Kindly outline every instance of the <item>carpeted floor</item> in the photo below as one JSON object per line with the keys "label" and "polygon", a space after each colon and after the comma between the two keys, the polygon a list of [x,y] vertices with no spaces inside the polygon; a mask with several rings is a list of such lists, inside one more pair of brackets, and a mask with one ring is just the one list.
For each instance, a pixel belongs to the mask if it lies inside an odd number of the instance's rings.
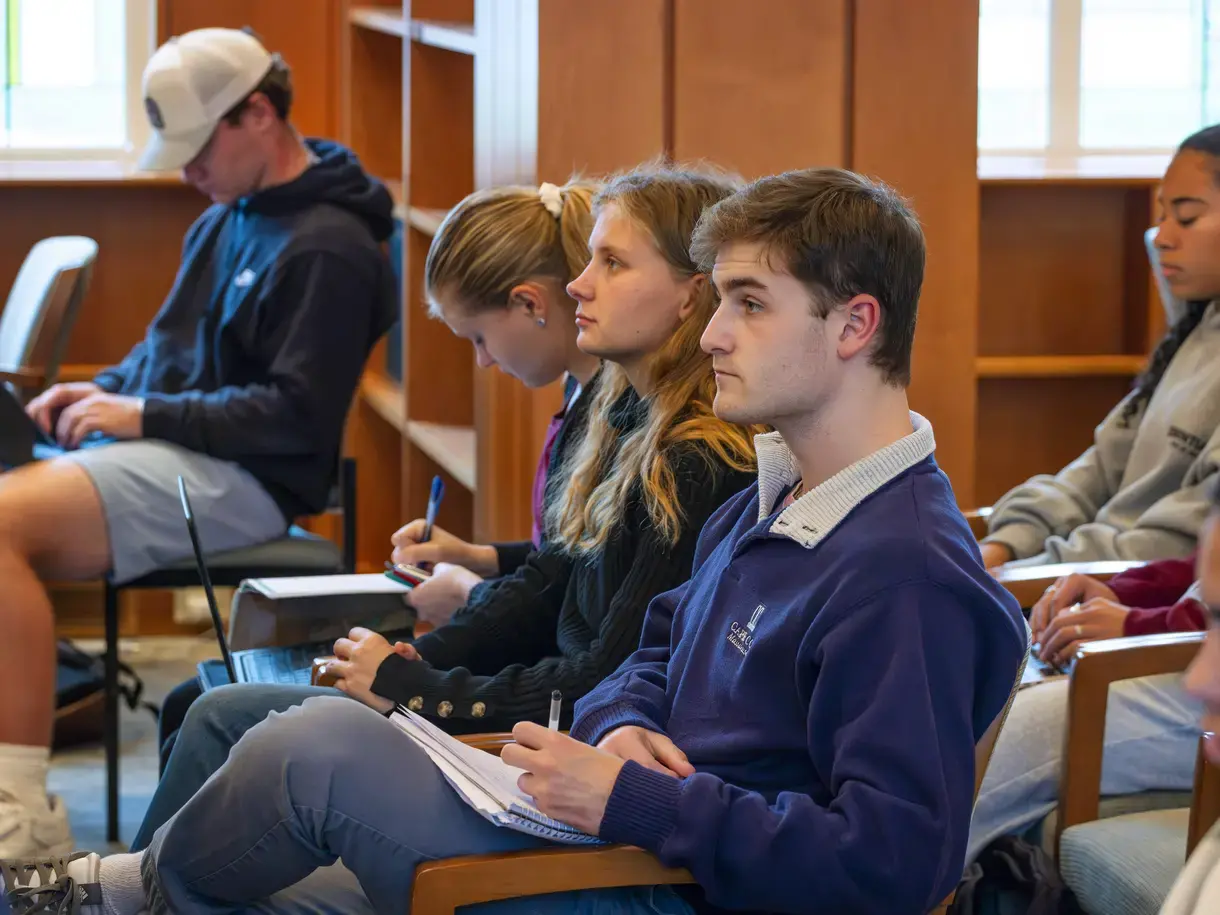
{"label": "carpeted floor", "polygon": [[[69,811],[77,847],[100,852],[124,850],[120,847],[105,844],[105,768],[101,743],[63,751],[52,756],[49,790],[62,797]],[[147,710],[130,711],[123,705],[121,711],[120,819],[122,840],[127,843],[134,837],[157,783],[158,765],[156,721]],[[205,635],[193,638],[163,637],[124,640],[121,645],[121,659],[131,665],[144,682],[146,700],[159,704],[169,690],[194,674],[198,660],[219,655],[215,639],[210,629]],[[81,641],[75,643],[85,651],[100,652],[103,646],[100,642]]]}

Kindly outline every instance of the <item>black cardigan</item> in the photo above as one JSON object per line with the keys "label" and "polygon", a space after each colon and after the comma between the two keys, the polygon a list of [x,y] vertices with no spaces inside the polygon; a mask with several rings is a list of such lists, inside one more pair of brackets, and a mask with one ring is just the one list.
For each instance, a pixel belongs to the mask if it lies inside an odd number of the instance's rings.
{"label": "black cardigan", "polygon": [[[701,442],[677,445],[673,461],[679,501],[684,513],[682,532],[676,545],[666,544],[653,527],[637,487],[602,552],[593,557],[574,557],[546,541],[513,575],[480,586],[449,623],[414,641],[422,661],[412,661],[391,654],[379,668],[371,691],[429,716],[452,732],[504,730],[523,719],[546,723],[552,690],[563,692],[561,727],[570,725],[574,702],[612,672],[637,647],[647,606],[653,597],[676,587],[689,578],[699,532],[710,515],[729,497],[754,482],[754,474],[730,470]],[[648,408],[630,388],[605,417],[625,436],[644,421]],[[570,422],[565,432],[577,441]],[[591,390],[579,400],[592,402]]]}

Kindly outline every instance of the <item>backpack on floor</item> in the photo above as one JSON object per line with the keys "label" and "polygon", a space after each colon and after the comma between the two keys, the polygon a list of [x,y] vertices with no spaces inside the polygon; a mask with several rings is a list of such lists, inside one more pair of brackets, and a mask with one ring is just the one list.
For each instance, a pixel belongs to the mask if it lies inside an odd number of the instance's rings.
{"label": "backpack on floor", "polygon": [[1003,836],[988,845],[967,869],[949,911],[953,915],[1085,915],[1075,896],[1062,879],[1052,858],[1040,847],[1013,836]]}
{"label": "backpack on floor", "polygon": [[[56,705],[53,741],[54,749],[101,741],[104,733],[104,658],[83,651],[67,640],[59,640],[57,645]],[[119,695],[133,711],[140,706],[147,709],[156,717],[160,711],[155,705],[142,700],[144,686],[142,681],[127,664],[119,663]]]}

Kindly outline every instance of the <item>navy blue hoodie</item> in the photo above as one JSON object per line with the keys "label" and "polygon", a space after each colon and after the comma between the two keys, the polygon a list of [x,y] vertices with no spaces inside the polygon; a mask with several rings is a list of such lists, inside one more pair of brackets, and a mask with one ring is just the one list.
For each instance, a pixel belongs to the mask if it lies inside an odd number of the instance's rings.
{"label": "navy blue hoodie", "polygon": [[182,262],[173,287],[143,339],[120,364],[100,373],[94,381],[106,391],[144,397],[143,434],[241,465],[260,481],[287,517],[322,511],[334,481],[346,415],[370,349],[398,316],[398,293],[389,261],[380,244],[392,233],[392,201],[385,187],[367,174],[351,151],[331,141],[307,140],[317,161],[295,180],[257,192],[231,205],[211,205],[186,233]]}
{"label": "navy blue hoodie", "polygon": [[920,915],[937,906],[961,878],[973,802],[975,745],[1009,697],[1028,639],[1017,602],[987,572],[945,475],[935,466],[931,425],[914,415],[914,433],[846,469],[783,510],[775,510],[800,471],[787,448],[776,434],[758,437],[759,483],[727,502],[702,530],[691,581],[650,604],[639,649],[576,706],[572,736],[594,744],[616,727],[633,725],[666,734],[687,756],[696,774],[680,779],[628,761],[620,771],[600,825],[601,838],[648,848],[667,865],[689,868],[700,885],[690,900],[698,910]]}

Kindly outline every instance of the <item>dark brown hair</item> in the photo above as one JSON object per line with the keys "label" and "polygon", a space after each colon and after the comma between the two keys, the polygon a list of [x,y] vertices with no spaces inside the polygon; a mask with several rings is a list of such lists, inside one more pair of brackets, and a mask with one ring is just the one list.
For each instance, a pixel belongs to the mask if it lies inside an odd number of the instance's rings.
{"label": "dark brown hair", "polygon": [[826,317],[833,308],[862,293],[875,296],[881,306],[879,335],[869,358],[888,384],[904,387],[910,384],[911,355],[926,255],[924,238],[916,215],[892,188],[849,171],[836,168],[813,168],[762,178],[704,212],[694,232],[691,254],[705,272],[711,270],[720,247],[734,242],[759,243],[771,268],[787,272],[808,287],[816,316]]}
{"label": "dark brown hair", "polygon": [[[222,116],[222,120],[232,126],[238,126],[241,116],[248,107],[251,97],[256,94],[261,94],[266,97],[280,121],[288,122],[293,98],[293,90],[290,67],[276,52],[272,57],[271,67],[254,89]],[[257,40],[259,36],[248,26],[241,30]]]}

